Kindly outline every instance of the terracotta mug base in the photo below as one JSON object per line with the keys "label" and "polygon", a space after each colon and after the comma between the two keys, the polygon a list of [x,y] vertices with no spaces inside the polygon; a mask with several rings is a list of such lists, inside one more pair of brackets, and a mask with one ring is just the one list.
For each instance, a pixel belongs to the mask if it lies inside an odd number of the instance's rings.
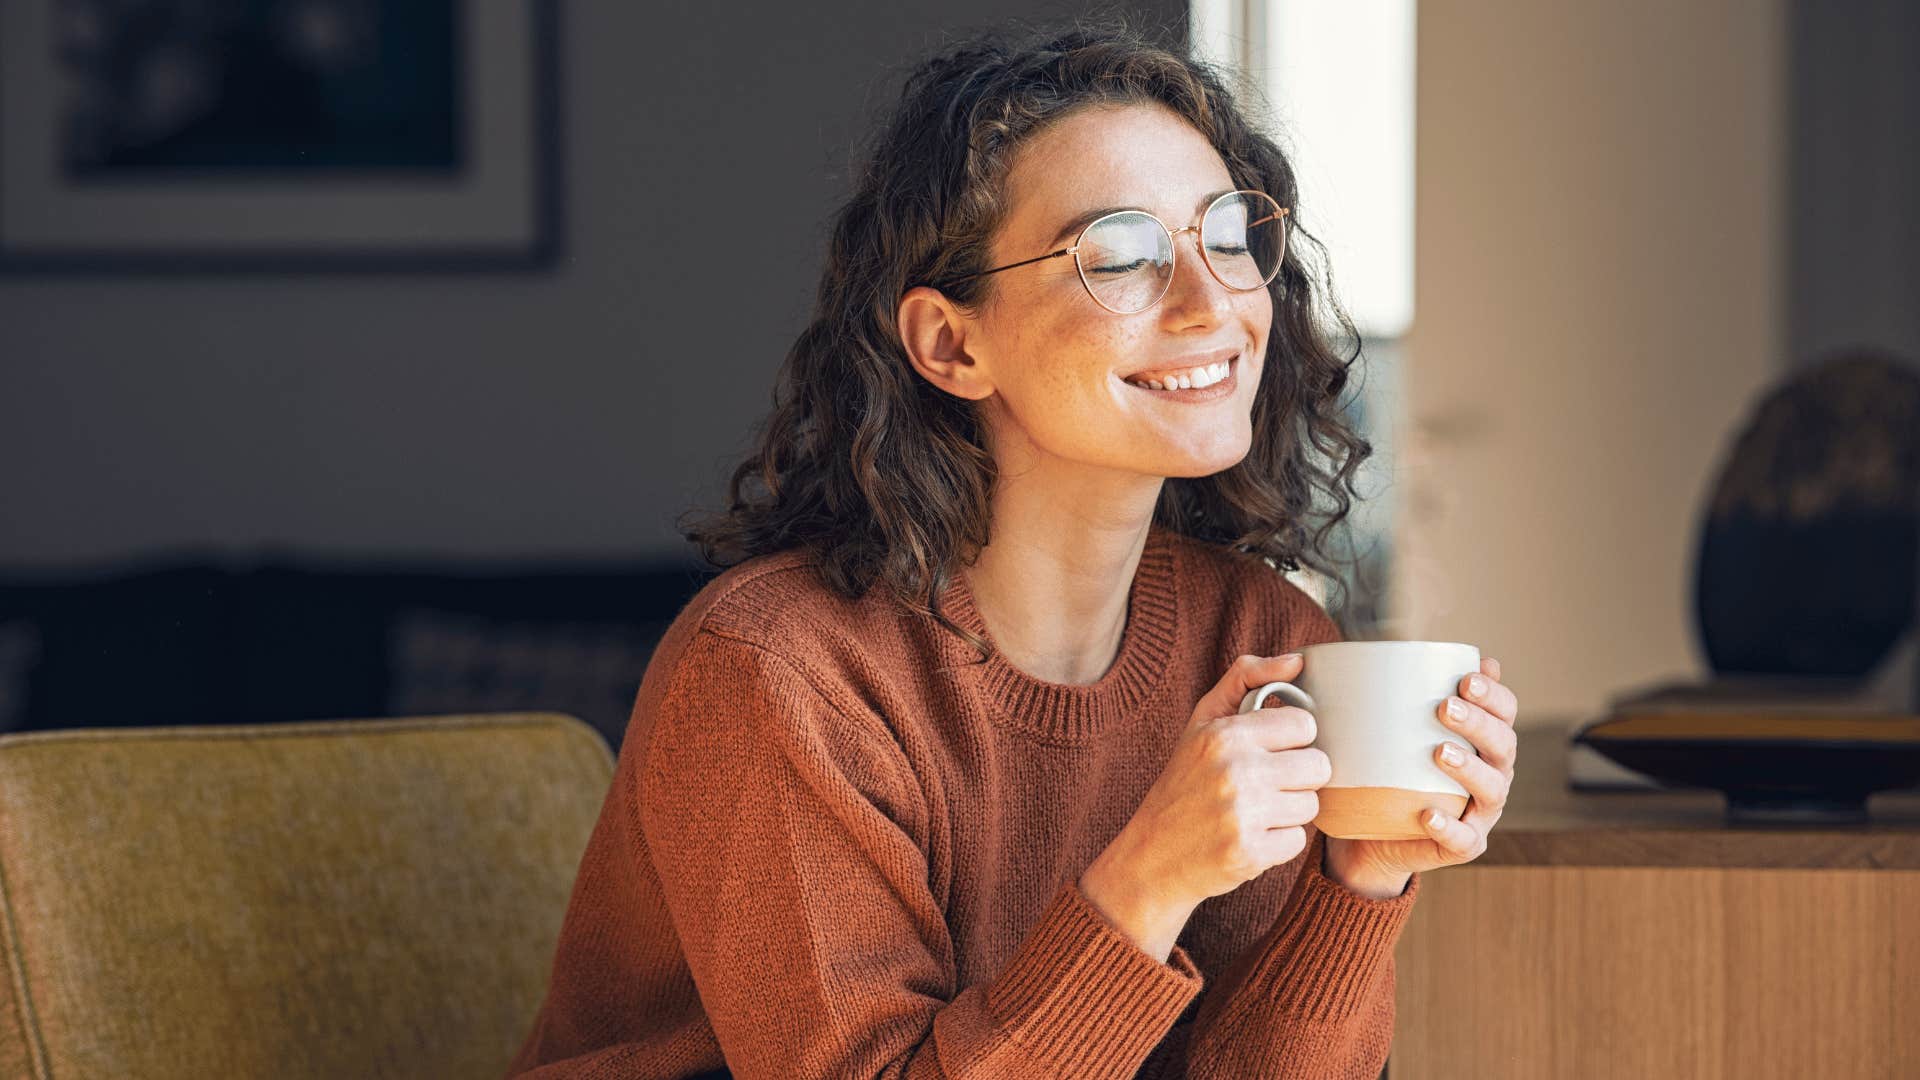
{"label": "terracotta mug base", "polygon": [[1376,839],[1380,840],[1427,839],[1432,836],[1420,823],[1420,817],[1429,807],[1436,807],[1456,819],[1464,812],[1469,797],[1445,792],[1433,792],[1386,787],[1324,787],[1318,790],[1319,811],[1313,823],[1325,835],[1347,839]]}

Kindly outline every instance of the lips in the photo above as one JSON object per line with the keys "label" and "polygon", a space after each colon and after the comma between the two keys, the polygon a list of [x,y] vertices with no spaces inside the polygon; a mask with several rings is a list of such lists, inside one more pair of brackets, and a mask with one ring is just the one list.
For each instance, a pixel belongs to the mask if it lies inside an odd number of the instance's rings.
{"label": "lips", "polygon": [[1165,402],[1199,404],[1228,398],[1235,394],[1241,365],[1236,357],[1203,370],[1217,372],[1224,368],[1224,374],[1217,376],[1205,376],[1197,383],[1176,378],[1170,383],[1165,381],[1165,373],[1159,381],[1148,377],[1125,380],[1126,385],[1158,400]]}
{"label": "lips", "polygon": [[1182,370],[1178,372],[1139,376],[1125,380],[1131,384],[1156,390],[1203,389],[1228,378],[1231,372],[1232,361],[1222,361],[1202,367]]}
{"label": "lips", "polygon": [[1232,346],[1174,358],[1132,371],[1120,376],[1127,382],[1142,386],[1152,382],[1165,386],[1176,383],[1183,375],[1191,386],[1196,376],[1200,377],[1204,386],[1207,371],[1229,363],[1240,355],[1241,350]]}

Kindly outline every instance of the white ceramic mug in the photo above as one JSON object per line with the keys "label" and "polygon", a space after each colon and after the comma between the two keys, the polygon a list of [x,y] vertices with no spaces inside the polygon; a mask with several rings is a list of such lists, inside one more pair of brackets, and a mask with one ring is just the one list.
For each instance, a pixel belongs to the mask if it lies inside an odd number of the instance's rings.
{"label": "white ceramic mug", "polygon": [[1294,682],[1271,682],[1246,694],[1240,712],[1283,704],[1303,708],[1316,718],[1316,736],[1312,744],[1328,755],[1333,777],[1318,791],[1320,808],[1314,824],[1326,835],[1354,839],[1416,839],[1432,835],[1420,824],[1420,815],[1435,806],[1457,819],[1464,810],[1470,795],[1435,759],[1435,747],[1450,740],[1476,756],[1473,744],[1437,719],[1442,701],[1457,693],[1462,677],[1480,671],[1480,650],[1468,644],[1421,641],[1355,641],[1325,643],[1302,648],[1303,670]]}

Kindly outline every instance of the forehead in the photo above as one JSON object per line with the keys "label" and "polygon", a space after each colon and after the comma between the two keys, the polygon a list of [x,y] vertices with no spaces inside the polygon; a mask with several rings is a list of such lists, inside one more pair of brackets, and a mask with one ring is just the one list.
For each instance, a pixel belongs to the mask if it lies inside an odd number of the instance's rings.
{"label": "forehead", "polygon": [[1030,138],[1017,152],[1008,175],[1006,232],[1012,236],[1047,238],[1067,220],[1088,209],[1109,206],[1141,207],[1177,227],[1202,209],[1208,196],[1234,187],[1227,166],[1202,133],[1170,109],[1154,104],[1089,107],[1076,111]]}

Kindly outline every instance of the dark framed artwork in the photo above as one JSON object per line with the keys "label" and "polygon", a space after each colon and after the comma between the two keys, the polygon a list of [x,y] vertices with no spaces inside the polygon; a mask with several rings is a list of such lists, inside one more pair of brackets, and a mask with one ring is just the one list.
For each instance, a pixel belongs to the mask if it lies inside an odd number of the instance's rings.
{"label": "dark framed artwork", "polygon": [[560,232],[556,0],[0,0],[0,272],[533,269],[549,265],[557,253]]}

